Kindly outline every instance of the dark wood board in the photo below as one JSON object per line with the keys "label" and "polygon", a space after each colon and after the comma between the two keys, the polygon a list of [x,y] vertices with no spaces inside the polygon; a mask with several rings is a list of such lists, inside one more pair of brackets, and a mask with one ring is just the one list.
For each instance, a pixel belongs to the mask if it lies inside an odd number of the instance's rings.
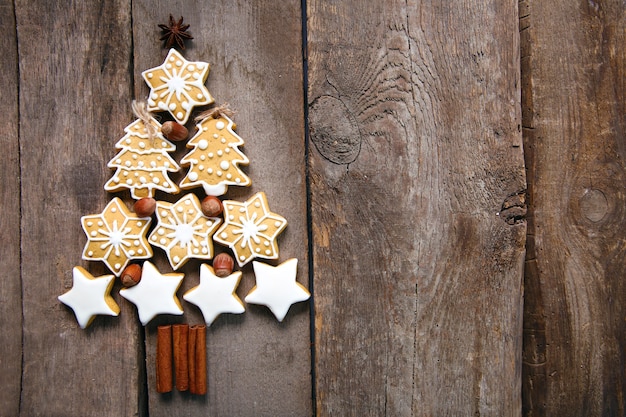
{"label": "dark wood board", "polygon": [[317,411],[320,416],[471,415],[517,416],[521,412],[522,275],[525,235],[523,194],[525,183],[520,123],[518,18],[516,1],[420,2],[332,2],[311,0],[308,5],[310,159],[315,305],[315,363]]}
{"label": "dark wood board", "polygon": [[2,1],[0,5],[0,48],[3,52],[3,58],[0,62],[0,111],[8,122],[5,133],[0,136],[0,147],[3,151],[0,155],[0,234],[0,270],[4,271],[4,278],[0,280],[0,327],[2,331],[0,338],[1,353],[0,360],[0,400],[2,412],[8,415],[17,415],[19,411],[22,349],[22,310],[20,266],[20,175],[18,134],[19,128],[17,44],[13,1]]}
{"label": "dark wood board", "polygon": [[523,386],[524,414],[528,416],[614,416],[626,414],[626,284],[624,273],[626,230],[625,192],[626,169],[626,9],[621,1],[586,2],[548,1],[521,1],[523,126],[527,159],[530,206],[527,264],[525,280],[524,371]]}
{"label": "dark wood board", "polygon": [[84,265],[96,276],[108,274],[102,264],[82,262],[81,255],[86,239],[80,225],[80,216],[101,212],[110,198],[102,187],[108,175],[107,163],[118,134],[132,119],[127,110],[132,91],[129,74],[131,60],[130,1],[88,1],[71,3],[39,1],[16,1],[16,8],[19,60],[19,74],[21,194],[21,280],[23,291],[23,367],[20,416],[119,416],[138,415],[143,361],[140,355],[140,333],[129,307],[122,304],[115,286],[114,297],[123,309],[119,317],[98,317],[86,331],[80,329],[71,310],[58,301],[57,297],[72,287],[72,267]]}
{"label": "dark wood board", "polygon": [[[183,53],[186,59],[209,62],[211,67],[206,85],[218,104],[228,103],[236,112],[233,117],[238,133],[245,141],[244,151],[251,164],[244,169],[253,182],[251,187],[231,187],[223,198],[244,201],[260,190],[266,193],[270,209],[286,218],[289,226],[278,239],[281,261],[298,257],[298,281],[308,286],[308,242],[307,235],[302,66],[301,13],[300,2],[291,1],[208,2],[134,1],[133,7],[135,91],[137,99],[146,98],[149,90],[141,77],[141,71],[160,65],[168,52],[158,40],[160,34],[157,24],[166,22],[170,13],[177,19],[182,15],[194,38]],[[146,328],[146,343],[150,416],[193,415],[236,416],[303,416],[312,414],[309,303],[293,305],[282,324],[264,307],[245,304],[246,312],[241,315],[221,315],[207,331],[208,395],[201,397],[179,392],[163,395],[156,394],[154,365],[156,325],[172,319],[157,320]],[[199,262],[191,261],[183,269],[186,275],[179,294],[198,284]],[[251,263],[243,268],[243,276],[237,292],[242,300],[255,284]],[[196,306],[184,302],[185,315],[181,321],[194,325],[203,321]],[[188,150],[179,146],[177,160]],[[159,267],[169,269],[167,262],[162,258]],[[194,133],[196,124],[189,122],[186,126]],[[194,190],[201,198],[205,194],[200,190]],[[157,258],[164,253],[156,249]],[[225,249],[216,244],[218,252]]]}

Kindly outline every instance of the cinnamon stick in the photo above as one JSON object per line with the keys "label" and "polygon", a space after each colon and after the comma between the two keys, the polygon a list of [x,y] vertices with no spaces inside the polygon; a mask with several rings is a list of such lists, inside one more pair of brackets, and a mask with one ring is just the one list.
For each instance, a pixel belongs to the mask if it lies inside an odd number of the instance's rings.
{"label": "cinnamon stick", "polygon": [[190,367],[194,367],[194,375],[195,379],[194,388],[191,392],[198,395],[204,395],[207,391],[207,381],[206,358],[206,325],[196,325],[191,328],[194,335],[195,343],[195,352],[193,360]]}
{"label": "cinnamon stick", "polygon": [[172,391],[172,329],[170,325],[157,326],[156,364],[156,389],[158,393],[166,393]]}
{"label": "cinnamon stick", "polygon": [[195,394],[197,390],[196,368],[195,364],[196,350],[196,346],[197,330],[195,326],[190,326],[189,333],[188,349],[189,367],[189,389],[191,393]]}
{"label": "cinnamon stick", "polygon": [[173,326],[173,352],[175,371],[175,383],[177,391],[187,391],[189,387],[189,371],[188,344],[189,326],[186,324],[177,324]]}

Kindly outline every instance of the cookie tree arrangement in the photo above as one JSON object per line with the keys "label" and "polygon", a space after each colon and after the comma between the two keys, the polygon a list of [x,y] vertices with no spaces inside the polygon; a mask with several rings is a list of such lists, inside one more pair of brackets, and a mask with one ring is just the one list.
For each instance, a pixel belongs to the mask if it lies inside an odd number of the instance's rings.
{"label": "cookie tree arrangement", "polygon": [[[114,172],[103,188],[110,192],[128,192],[135,201],[131,208],[119,197],[113,197],[100,213],[83,215],[81,224],[87,239],[82,255],[82,260],[103,262],[112,275],[94,276],[83,266],[73,267],[73,287],[57,299],[73,310],[79,326],[84,329],[99,315],[118,316],[121,310],[111,295],[116,276],[121,284],[120,295],[136,307],[140,324],[145,326],[157,315],[183,315],[185,307],[177,293],[186,275],[177,271],[192,258],[200,259],[199,283],[182,295],[182,299],[200,309],[205,323],[198,325],[176,324],[157,327],[157,392],[171,392],[175,380],[176,389],[202,395],[206,393],[206,329],[222,314],[243,314],[246,306],[236,293],[243,272],[234,270],[252,262],[257,283],[243,300],[247,303],[267,306],[279,322],[283,321],[291,305],[309,299],[311,293],[296,281],[297,259],[289,259],[275,266],[263,262],[279,259],[278,237],[287,225],[287,219],[271,211],[265,192],[258,192],[245,201],[223,199],[230,186],[250,186],[251,180],[242,169],[251,162],[242,150],[245,141],[237,134],[232,112],[227,105],[218,106],[205,85],[211,67],[208,62],[187,60],[179,50],[185,50],[185,41],[194,38],[188,33],[189,25],[170,16],[168,24],[159,26],[163,32],[161,39],[169,50],[161,65],[143,71],[142,76],[151,91],[145,101],[132,102],[131,108],[135,120],[126,127],[114,146],[118,151],[107,164]],[[159,271],[150,260],[154,255],[154,248],[164,251],[172,271]],[[171,154],[184,143],[188,151],[179,162]],[[175,202],[157,200],[161,193],[178,195],[182,193]],[[189,139],[188,123],[196,109],[194,135]],[[178,185],[171,175],[185,169],[186,173]],[[216,256],[215,243],[224,249]]]}

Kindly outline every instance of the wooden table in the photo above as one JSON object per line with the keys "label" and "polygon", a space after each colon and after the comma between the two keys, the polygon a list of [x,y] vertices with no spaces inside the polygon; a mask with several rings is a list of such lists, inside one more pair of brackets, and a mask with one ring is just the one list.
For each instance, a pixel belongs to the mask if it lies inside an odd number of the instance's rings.
{"label": "wooden table", "polygon": [[[520,416],[611,416],[626,414],[626,284],[623,261],[626,250],[625,6],[617,0],[580,2],[524,0],[452,1],[161,1],[128,0],[61,2],[15,0],[0,3],[2,112],[6,119],[0,158],[0,263],[4,275],[0,282],[0,416],[438,416],[451,415]],[[102,188],[113,172],[107,166],[125,126],[134,120],[130,103],[149,94],[140,72],[161,64],[165,54],[157,24],[166,22],[170,13],[192,26],[185,58],[212,64],[206,85],[218,104],[230,103],[251,164],[245,169],[253,184],[248,188],[231,187],[226,198],[240,200],[264,190],[272,208],[290,223],[279,239],[280,259],[299,258],[298,280],[314,293],[311,302],[295,304],[281,324],[266,308],[248,304],[243,315],[223,315],[207,330],[208,392],[204,397],[179,392],[156,394],[154,369],[156,328],[160,323],[202,323],[200,310],[185,302],[183,317],[160,316],[144,328],[139,324],[134,306],[119,296],[119,282],[112,292],[122,311],[119,317],[98,317],[86,331],[79,328],[71,311],[56,299],[72,286],[71,268],[80,264],[96,275],[109,273],[101,263],[80,260],[86,239],[79,223],[82,215],[99,213],[114,195],[132,205],[128,192],[110,195]],[[185,276],[179,295],[197,284],[200,261],[192,260],[181,269]],[[251,265],[246,265],[238,292],[242,299],[255,284]],[[155,264],[164,272],[172,272],[163,251],[155,248]],[[181,145],[172,156],[178,161],[187,151]],[[174,201],[178,197],[159,194],[156,198]]]}

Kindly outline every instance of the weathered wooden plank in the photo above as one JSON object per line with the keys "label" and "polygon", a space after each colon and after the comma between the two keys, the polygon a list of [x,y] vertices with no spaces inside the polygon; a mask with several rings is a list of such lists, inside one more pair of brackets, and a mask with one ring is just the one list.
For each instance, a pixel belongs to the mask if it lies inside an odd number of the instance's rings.
{"label": "weathered wooden plank", "polygon": [[21,265],[23,294],[23,370],[20,414],[24,416],[116,416],[137,415],[142,361],[138,355],[139,331],[129,307],[122,304],[115,288],[113,294],[122,309],[120,317],[99,317],[86,331],[79,328],[71,310],[57,301],[57,297],[72,286],[71,270],[76,265],[85,265],[95,276],[108,273],[100,263],[88,264],[80,259],[86,239],[80,225],[80,216],[100,212],[110,197],[102,188],[108,176],[107,162],[120,132],[133,119],[128,110],[132,89],[129,81],[131,41],[130,22],[130,1],[90,1],[69,3],[41,1],[16,1],[20,79],[20,144],[22,211],[21,225],[22,241]]}
{"label": "weathered wooden plank", "polygon": [[[161,64],[167,52],[158,40],[160,33],[157,24],[166,22],[170,13],[176,18],[183,16],[194,38],[183,54],[187,59],[210,62],[211,69],[206,85],[218,104],[229,103],[237,112],[233,117],[240,135],[246,143],[243,149],[251,162],[246,171],[253,183],[250,188],[230,187],[224,198],[243,201],[258,191],[265,191],[272,210],[286,218],[290,225],[279,238],[280,262],[295,256],[299,259],[298,281],[308,284],[304,136],[300,1],[211,2],[134,1],[133,6],[135,89],[137,98],[146,97],[149,91],[141,77],[141,71]],[[310,344],[308,303],[293,306],[282,325],[263,307],[247,305],[243,315],[223,315],[207,330],[208,394],[203,397],[178,392],[162,395],[155,392],[155,324],[174,322],[169,317],[148,325],[146,339],[150,416],[189,415],[225,415],[298,416],[311,415]],[[186,275],[179,295],[197,284],[200,262],[192,260],[183,269]],[[237,292],[242,300],[255,283],[250,263],[243,268],[244,275]],[[180,320],[193,324],[202,323],[202,318],[196,306],[184,302],[185,316]],[[179,159],[187,150],[181,144],[176,154]],[[160,268],[170,270],[169,264],[161,259]],[[191,121],[188,126],[192,135],[196,127]],[[202,198],[203,190],[194,190]],[[163,252],[155,250],[158,258]]]}
{"label": "weathered wooden plank", "polygon": [[624,275],[626,224],[624,184],[625,179],[626,91],[626,9],[621,1],[585,2],[546,2],[529,0],[520,3],[522,38],[524,136],[528,165],[529,198],[532,206],[527,255],[524,360],[524,414],[530,416],[561,416],[624,415],[626,411],[626,320],[626,286]]}
{"label": "weathered wooden plank", "polygon": [[8,415],[17,415],[19,411],[22,346],[21,284],[19,275],[20,267],[20,196],[18,128],[18,89],[17,44],[14,7],[12,1],[3,1],[0,5],[0,48],[3,52],[3,58],[0,62],[0,111],[8,121],[6,131],[0,138],[0,147],[3,151],[0,156],[0,238],[3,243],[0,247],[0,269],[5,272],[5,279],[0,280],[0,327],[2,331],[0,338],[0,387],[0,401],[2,412]]}
{"label": "weathered wooden plank", "polygon": [[520,415],[522,282],[525,232],[523,194],[525,186],[519,104],[519,62],[516,1],[416,2],[313,1],[308,2],[309,69],[310,151],[315,302],[317,407],[319,415],[379,416],[384,415]]}

